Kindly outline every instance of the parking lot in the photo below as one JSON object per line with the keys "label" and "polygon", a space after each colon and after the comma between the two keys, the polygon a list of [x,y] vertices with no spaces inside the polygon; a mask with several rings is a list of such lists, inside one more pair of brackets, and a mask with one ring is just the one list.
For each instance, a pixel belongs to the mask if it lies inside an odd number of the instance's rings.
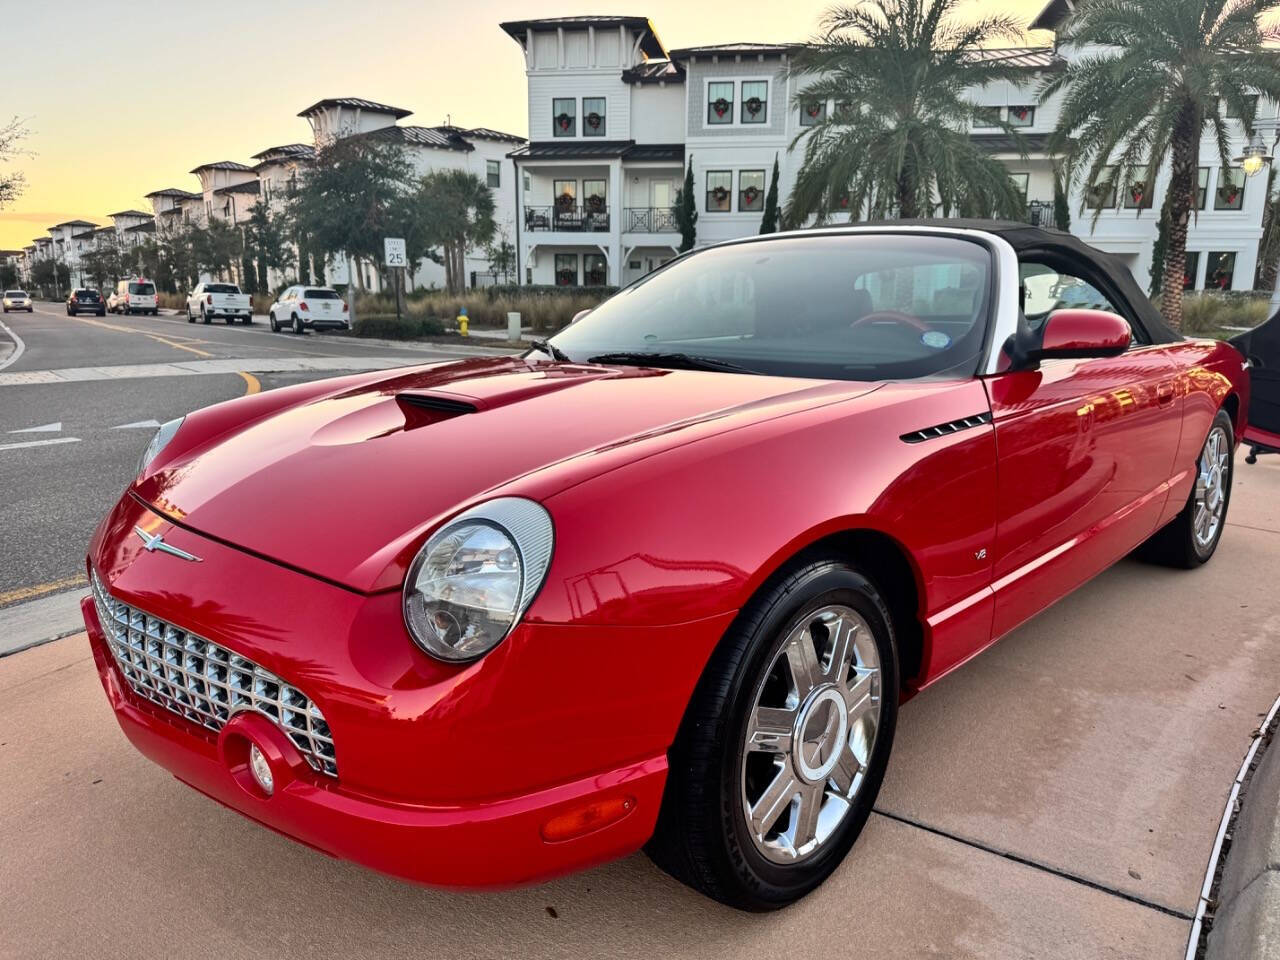
{"label": "parking lot", "polygon": [[259,827],[183,786],[130,748],[108,710],[82,634],[0,659],[0,851],[0,956],[9,957],[465,956],[718,957],[758,956],[1058,958],[1181,957],[1224,802],[1252,732],[1280,687],[1280,598],[1273,585],[1280,554],[1280,457],[1245,466],[1240,456],[1230,522],[1216,558],[1199,572],[1171,571],[1126,560],[906,705],[878,809],[852,854],[829,882],[797,906],[773,915],[743,915],[707,901],[658,872],[642,854],[541,886],[503,893],[457,893],[417,888],[338,862]]}

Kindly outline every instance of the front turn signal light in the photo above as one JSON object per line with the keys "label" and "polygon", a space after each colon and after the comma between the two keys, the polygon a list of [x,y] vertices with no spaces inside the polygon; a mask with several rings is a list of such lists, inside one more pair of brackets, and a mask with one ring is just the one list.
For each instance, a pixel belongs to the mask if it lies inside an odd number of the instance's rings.
{"label": "front turn signal light", "polygon": [[585,805],[571,809],[547,821],[541,829],[542,838],[549,843],[568,841],[593,832],[620,821],[635,809],[637,802],[632,795],[593,801]]}

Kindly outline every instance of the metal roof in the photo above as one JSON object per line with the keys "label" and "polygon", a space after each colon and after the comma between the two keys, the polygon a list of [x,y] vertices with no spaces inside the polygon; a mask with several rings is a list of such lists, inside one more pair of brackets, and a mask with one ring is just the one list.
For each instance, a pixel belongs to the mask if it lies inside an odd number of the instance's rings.
{"label": "metal roof", "polygon": [[186,199],[195,199],[200,198],[201,194],[175,188],[166,188],[151,192],[144,196],[149,199],[153,197],[164,196],[171,196]]}
{"label": "metal roof", "polygon": [[151,233],[155,231],[155,223],[153,220],[124,229],[123,232],[130,233]]}
{"label": "metal roof", "polygon": [[620,27],[641,31],[641,50],[649,57],[666,59],[668,55],[650,20],[644,16],[588,15],[510,21],[499,24],[502,30],[523,45],[527,34],[530,30],[587,28],[604,29]]}
{"label": "metal roof", "polygon": [[685,154],[685,147],[683,143],[674,143],[670,144],[635,144],[625,150],[622,157],[623,161],[669,161],[683,163]]}
{"label": "metal roof", "polygon": [[992,153],[1020,153],[1023,148],[1029,153],[1042,152],[1047,150],[1049,134],[1045,133],[1022,134],[1022,146],[1018,145],[1011,136],[1005,133],[979,134],[970,134],[970,138],[973,143]]}
{"label": "metal roof", "polygon": [[684,83],[686,78],[686,72],[679,64],[669,60],[652,60],[622,71],[621,78],[623,82],[636,84],[655,83]]}
{"label": "metal roof", "polygon": [[259,194],[259,181],[253,180],[214,189],[213,195],[238,194],[250,194],[255,195]]}
{"label": "metal roof", "polygon": [[122,211],[107,215],[112,218],[126,216],[152,217],[152,214],[133,209]]}
{"label": "metal roof", "polygon": [[1065,61],[1058,55],[1052,47],[1026,46],[1028,47],[998,48],[991,48],[974,51],[972,59],[984,61],[998,61],[1011,66],[1035,70],[1059,69],[1065,65]]}
{"label": "metal roof", "polygon": [[301,143],[294,143],[271,147],[252,155],[253,159],[264,161],[289,158],[302,158],[309,159],[314,157],[315,151],[313,145]]}
{"label": "metal roof", "polygon": [[52,230],[59,229],[63,227],[69,227],[82,226],[97,227],[99,224],[84,220],[76,219],[59,223],[47,229]]}
{"label": "metal roof", "polygon": [[729,43],[697,46],[672,50],[669,59],[676,60],[685,59],[696,56],[780,55],[804,48],[804,43],[767,43],[733,42]]}
{"label": "metal roof", "polygon": [[572,141],[547,141],[533,142],[508,154],[510,158],[531,160],[548,159],[595,159],[620,158],[626,161],[669,161],[683,163],[685,146],[681,143],[665,144],[638,144],[632,140],[576,140]]}
{"label": "metal roof", "polygon": [[99,228],[95,228],[93,229],[72,234],[72,239],[78,239],[91,238],[96,232],[97,234]]}
{"label": "metal roof", "polygon": [[190,171],[191,174],[197,174],[203,170],[220,170],[252,172],[252,167],[238,162],[223,160],[199,165]]}
{"label": "metal roof", "polygon": [[322,99],[298,113],[298,117],[306,117],[314,112],[335,106],[388,114],[400,119],[411,115],[412,111],[361,98],[349,97],[340,97]]}
{"label": "metal roof", "polygon": [[485,139],[522,144],[526,142],[527,138],[494,130],[490,128],[478,127],[462,129],[462,134],[467,137],[472,138]]}
{"label": "metal roof", "polygon": [[1038,29],[1055,30],[1061,23],[1073,10],[1074,4],[1069,0],[1049,0],[1038,15],[1029,24],[1028,29]]}

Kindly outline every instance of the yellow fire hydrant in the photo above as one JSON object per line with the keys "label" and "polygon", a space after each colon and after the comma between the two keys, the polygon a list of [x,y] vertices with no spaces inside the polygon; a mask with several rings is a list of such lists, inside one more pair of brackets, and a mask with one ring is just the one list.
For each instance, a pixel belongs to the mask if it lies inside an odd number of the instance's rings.
{"label": "yellow fire hydrant", "polygon": [[457,318],[457,323],[459,335],[464,337],[468,337],[468,330],[469,320],[466,307],[462,307]]}

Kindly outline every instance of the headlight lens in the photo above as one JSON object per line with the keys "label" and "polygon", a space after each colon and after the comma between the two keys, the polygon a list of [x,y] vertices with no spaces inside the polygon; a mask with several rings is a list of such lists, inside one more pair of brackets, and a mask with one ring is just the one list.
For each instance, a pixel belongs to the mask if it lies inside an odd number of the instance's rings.
{"label": "headlight lens", "polygon": [[404,616],[411,636],[429,654],[449,662],[468,662],[485,655],[511,631],[540,589],[550,562],[554,538],[551,517],[539,503],[521,498],[499,498],[465,512],[428,538],[411,566],[404,590]]}
{"label": "headlight lens", "polygon": [[137,473],[140,475],[170,441],[176,433],[184,421],[184,416],[167,422],[159,427],[144,452],[139,462]]}

